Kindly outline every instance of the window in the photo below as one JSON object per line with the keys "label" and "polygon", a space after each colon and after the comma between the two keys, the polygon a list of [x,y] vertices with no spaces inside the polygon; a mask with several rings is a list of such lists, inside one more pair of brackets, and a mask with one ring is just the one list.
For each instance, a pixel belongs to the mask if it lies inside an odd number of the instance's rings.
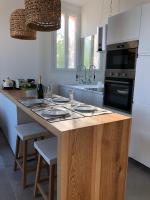
{"label": "window", "polygon": [[91,64],[92,50],[92,36],[88,36],[90,37],[86,37],[84,40],[83,55],[83,65],[88,69],[89,69]]}
{"label": "window", "polygon": [[98,69],[100,68],[100,52],[97,52],[98,48],[98,37],[96,34],[94,37],[94,44],[93,51],[94,49],[93,54],[93,64],[97,70]]}
{"label": "window", "polygon": [[78,41],[77,37],[79,34],[79,30],[77,24],[77,17],[79,16],[72,15],[67,13],[63,13],[61,17],[61,29],[57,31],[56,36],[56,68],[59,69],[65,69],[63,68],[70,69],[75,69],[77,64],[77,41]]}
{"label": "window", "polygon": [[65,64],[65,58],[64,60],[65,50],[65,18],[63,13],[61,16],[61,29],[57,31],[57,68],[63,68]]}
{"label": "window", "polygon": [[68,53],[69,57],[68,55],[69,59],[68,57],[68,68],[75,68],[76,58],[76,18],[73,16],[69,16],[69,20],[68,29],[69,29],[68,36],[68,41],[69,39],[68,43],[69,41],[68,50],[69,52]]}
{"label": "window", "polygon": [[95,66],[95,69],[100,69],[100,52],[97,52],[98,48],[98,39],[97,35],[93,36],[89,36],[82,39],[82,63],[88,70],[92,64],[93,65]]}

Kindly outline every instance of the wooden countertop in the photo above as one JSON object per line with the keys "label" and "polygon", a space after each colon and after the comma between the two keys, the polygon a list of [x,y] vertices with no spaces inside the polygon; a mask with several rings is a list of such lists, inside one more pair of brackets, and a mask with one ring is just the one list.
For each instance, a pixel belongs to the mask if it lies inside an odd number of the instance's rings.
{"label": "wooden countertop", "polygon": [[58,122],[50,123],[46,120],[42,118],[36,114],[29,108],[28,108],[20,103],[21,102],[17,101],[25,97],[25,94],[23,90],[4,90],[0,89],[0,92],[13,102],[15,103],[17,107],[21,109],[40,124],[51,132],[55,134],[56,136],[62,133],[73,130],[83,128],[101,125],[102,124],[110,123],[125,120],[130,119],[130,117],[123,115],[115,113],[103,115],[88,117],[77,119],[70,120],[66,121],[62,121]]}
{"label": "wooden countertop", "polygon": [[125,200],[125,194],[128,160],[128,153],[131,124],[130,117],[115,113],[96,116],[88,117],[66,121],[50,123],[36,114],[29,108],[21,104],[18,100],[23,98],[25,95],[23,91],[14,90],[10,91],[0,90],[1,93],[13,102],[18,107],[53,134],[57,136],[58,140],[57,155],[58,160],[57,177],[57,200],[95,200],[99,199],[104,200]]}

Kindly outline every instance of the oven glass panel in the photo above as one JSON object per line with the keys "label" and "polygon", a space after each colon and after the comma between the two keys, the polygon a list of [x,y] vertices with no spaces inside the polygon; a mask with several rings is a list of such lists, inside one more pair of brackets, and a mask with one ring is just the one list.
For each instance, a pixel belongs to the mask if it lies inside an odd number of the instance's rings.
{"label": "oven glass panel", "polygon": [[112,50],[107,52],[107,69],[135,69],[136,61],[136,49],[121,49],[123,50],[119,49],[121,50]]}
{"label": "oven glass panel", "polygon": [[106,81],[105,84],[105,88],[104,103],[107,107],[108,106],[129,112],[131,112],[132,102],[132,98],[133,94],[132,90],[133,88],[131,83],[115,83],[115,81],[111,83],[111,81]]}

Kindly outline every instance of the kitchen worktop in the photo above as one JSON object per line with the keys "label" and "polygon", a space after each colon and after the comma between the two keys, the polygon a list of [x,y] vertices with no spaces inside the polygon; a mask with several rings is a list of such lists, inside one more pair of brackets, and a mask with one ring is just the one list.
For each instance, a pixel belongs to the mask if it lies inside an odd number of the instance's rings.
{"label": "kitchen worktop", "polygon": [[[25,94],[23,90],[1,90],[1,93],[8,97],[11,100],[19,107],[21,108],[26,112],[34,118],[42,125],[44,125],[43,121],[45,121],[45,126],[49,129],[48,125],[51,126],[53,126],[56,130],[57,128],[57,133],[59,133],[63,132],[80,128],[84,128],[90,126],[94,126],[102,124],[109,123],[117,121],[129,119],[129,117],[115,113],[104,115],[95,116],[79,119],[75,119],[67,121],[55,122],[51,124],[47,123],[49,124],[46,123],[48,121],[41,119],[43,118],[39,117],[28,108],[20,103],[19,100],[24,98],[25,96]],[[51,129],[50,130],[51,132]]]}
{"label": "kitchen worktop", "polygon": [[126,116],[115,113],[81,118],[79,119],[73,119],[66,121],[62,121],[50,123],[33,112],[32,109],[25,106],[18,101],[19,100],[25,97],[24,91],[12,90],[13,91],[0,90],[0,93],[12,102],[20,109],[44,127],[50,132],[58,138],[58,164],[57,171],[58,169],[57,194],[57,200],[99,200],[97,199],[106,200],[125,200],[125,190],[127,173],[129,141],[131,125],[131,117]]}
{"label": "kitchen worktop", "polygon": [[[73,89],[83,90],[89,92],[100,94],[103,94],[104,87],[98,87],[98,85],[81,85],[83,84],[79,85],[71,85],[67,84],[69,85],[63,85],[61,86],[67,87]],[[95,90],[91,90],[93,89],[97,89],[97,91]]]}

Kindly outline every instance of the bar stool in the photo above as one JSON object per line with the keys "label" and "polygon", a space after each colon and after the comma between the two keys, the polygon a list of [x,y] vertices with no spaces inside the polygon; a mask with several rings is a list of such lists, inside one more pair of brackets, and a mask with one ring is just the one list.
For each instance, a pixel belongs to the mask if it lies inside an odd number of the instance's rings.
{"label": "bar stool", "polygon": [[[57,167],[57,139],[58,138],[55,137],[51,138],[40,141],[35,142],[34,145],[35,148],[39,154],[38,158],[38,162],[36,175],[34,193],[34,197],[36,197],[38,193],[39,192],[42,196],[44,200],[53,200],[54,196],[54,186],[55,170]],[[48,194],[46,194],[42,188],[41,184],[39,184],[43,182],[42,178],[41,180],[41,175],[42,165],[42,164],[44,160],[49,167],[49,174],[48,183],[49,181],[48,188]]]}
{"label": "bar stool", "polygon": [[[16,171],[18,167],[22,172],[23,174],[22,181],[23,187],[24,189],[27,185],[27,177],[28,173],[35,171],[37,169],[28,169],[27,163],[28,165],[28,161],[37,159],[37,152],[30,154],[28,152],[29,145],[28,142],[33,140],[35,141],[38,139],[44,139],[47,135],[48,137],[48,131],[42,127],[37,123],[33,122],[33,123],[22,124],[17,126],[16,128],[17,132],[16,147],[15,158],[14,167],[14,171]],[[22,152],[22,156],[20,156],[20,150],[21,152],[20,145],[21,142],[23,146]]]}

